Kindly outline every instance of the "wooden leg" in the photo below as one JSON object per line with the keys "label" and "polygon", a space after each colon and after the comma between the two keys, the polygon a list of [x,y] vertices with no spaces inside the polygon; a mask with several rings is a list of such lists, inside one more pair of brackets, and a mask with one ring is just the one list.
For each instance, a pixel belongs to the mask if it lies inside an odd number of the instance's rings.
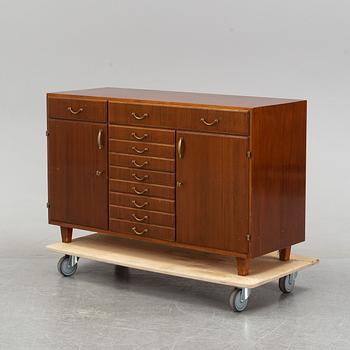
{"label": "wooden leg", "polygon": [[248,275],[249,271],[249,259],[247,258],[243,258],[237,257],[236,260],[237,269],[238,275],[243,276],[244,276]]}
{"label": "wooden leg", "polygon": [[287,247],[283,249],[279,250],[279,260],[283,261],[287,261],[290,260],[291,248],[291,246]]}
{"label": "wooden leg", "polygon": [[72,228],[64,227],[61,226],[60,228],[61,230],[61,234],[62,242],[67,243],[71,243],[72,239],[72,233],[73,229]]}

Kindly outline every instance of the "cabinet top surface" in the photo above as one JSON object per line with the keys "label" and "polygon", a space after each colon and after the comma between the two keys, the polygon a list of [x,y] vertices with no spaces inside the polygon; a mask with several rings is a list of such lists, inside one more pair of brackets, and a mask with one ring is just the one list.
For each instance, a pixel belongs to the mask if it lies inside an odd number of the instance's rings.
{"label": "cabinet top surface", "polygon": [[302,101],[297,99],[289,99],[262,97],[226,95],[202,93],[182,92],[166,91],[118,88],[105,87],[103,88],[99,88],[49,93],[48,95],[52,97],[63,95],[74,97],[81,97],[99,98],[112,99],[116,101],[135,102],[150,102],[164,104],[176,104],[226,107],[233,108],[244,108],[248,109],[267,106],[278,105]]}

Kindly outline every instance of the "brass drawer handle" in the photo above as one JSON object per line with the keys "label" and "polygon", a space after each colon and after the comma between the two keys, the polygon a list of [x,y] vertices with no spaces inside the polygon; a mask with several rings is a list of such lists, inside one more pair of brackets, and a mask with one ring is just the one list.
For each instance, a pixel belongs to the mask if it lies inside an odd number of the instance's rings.
{"label": "brass drawer handle", "polygon": [[136,227],[132,227],[132,231],[136,234],[138,235],[142,235],[148,232],[148,229],[145,229],[141,232],[137,231]]}
{"label": "brass drawer handle", "polygon": [[177,149],[179,158],[181,159],[183,158],[184,148],[184,141],[183,137],[180,137],[178,142]]}
{"label": "brass drawer handle", "polygon": [[68,107],[68,109],[67,107],[68,111],[75,115],[79,114],[79,113],[83,112],[83,108],[79,108],[78,110],[74,111],[72,107]]}
{"label": "brass drawer handle", "polygon": [[142,115],[141,116],[133,112],[131,114],[134,118],[138,120],[142,120],[146,118],[147,116],[148,118],[148,114],[146,113],[145,113]]}
{"label": "brass drawer handle", "polygon": [[148,175],[144,175],[143,177],[139,177],[134,173],[132,173],[132,177],[138,181],[143,181],[147,179],[148,177]]}
{"label": "brass drawer handle", "polygon": [[212,122],[208,122],[204,119],[206,118],[202,118],[200,119],[205,125],[210,126],[212,126],[218,123],[219,121],[220,120],[216,119]]}
{"label": "brass drawer handle", "polygon": [[141,168],[148,164],[148,161],[144,161],[142,164],[138,164],[135,160],[132,160],[132,163],[135,167],[140,168]]}
{"label": "brass drawer handle", "polygon": [[142,222],[148,219],[148,217],[146,214],[145,216],[141,218],[137,217],[137,216],[136,214],[132,214],[132,216],[136,221],[141,222]]}
{"label": "brass drawer handle", "polygon": [[136,208],[142,208],[146,207],[149,203],[148,202],[144,202],[142,205],[138,204],[134,199],[132,202]]}
{"label": "brass drawer handle", "polygon": [[132,187],[132,189],[134,192],[135,193],[138,195],[142,195],[148,192],[148,188],[144,189],[145,190],[139,191],[135,188],[137,187]]}
{"label": "brass drawer handle", "polygon": [[132,147],[132,150],[139,154],[142,154],[148,151],[149,149],[147,147],[142,150],[137,149],[136,147]]}
{"label": "brass drawer handle", "polygon": [[99,150],[103,149],[102,139],[103,129],[99,129],[99,131],[97,137],[97,142],[98,148]]}
{"label": "brass drawer handle", "polygon": [[139,136],[134,132],[132,132],[131,135],[133,137],[137,140],[141,141],[142,140],[148,137],[148,135],[146,132],[143,136]]}
{"label": "brass drawer handle", "polygon": [[104,173],[103,169],[102,171],[98,170],[96,170],[96,176],[100,176]]}

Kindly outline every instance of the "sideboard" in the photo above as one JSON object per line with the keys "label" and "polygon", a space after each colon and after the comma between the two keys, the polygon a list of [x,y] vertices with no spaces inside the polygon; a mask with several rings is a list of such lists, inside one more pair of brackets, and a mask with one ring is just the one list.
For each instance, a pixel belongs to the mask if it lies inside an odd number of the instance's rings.
{"label": "sideboard", "polygon": [[73,228],[144,241],[236,257],[238,275],[248,275],[250,259],[278,250],[280,260],[289,260],[291,246],[305,240],[306,113],[306,100],[300,100],[113,88],[99,88],[47,94],[48,184],[48,216],[50,224],[59,225],[63,243],[71,242]]}

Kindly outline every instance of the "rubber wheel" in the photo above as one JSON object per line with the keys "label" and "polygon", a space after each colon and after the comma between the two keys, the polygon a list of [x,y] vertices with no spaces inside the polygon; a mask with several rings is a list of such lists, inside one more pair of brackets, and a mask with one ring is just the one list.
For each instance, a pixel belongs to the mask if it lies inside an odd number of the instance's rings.
{"label": "rubber wheel", "polygon": [[69,255],[65,255],[59,259],[57,266],[58,270],[63,276],[68,277],[74,275],[77,269],[78,264],[76,264],[73,266],[72,267],[69,263]]}
{"label": "rubber wheel", "polygon": [[280,289],[282,293],[286,294],[290,293],[294,290],[295,284],[295,277],[292,275],[288,275],[279,279],[279,289]]}
{"label": "rubber wheel", "polygon": [[234,312],[241,312],[245,310],[247,306],[248,302],[248,299],[242,301],[242,289],[235,289],[231,294],[229,299],[229,303]]}

